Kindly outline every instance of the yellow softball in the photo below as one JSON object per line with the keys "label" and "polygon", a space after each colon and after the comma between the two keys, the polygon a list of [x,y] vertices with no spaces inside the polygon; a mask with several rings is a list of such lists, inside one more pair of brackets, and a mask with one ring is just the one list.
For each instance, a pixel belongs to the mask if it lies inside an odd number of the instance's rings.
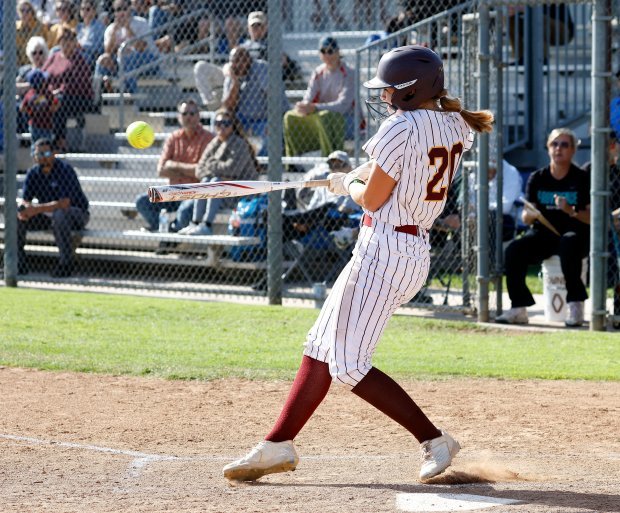
{"label": "yellow softball", "polygon": [[153,129],[149,124],[143,121],[135,121],[128,126],[126,130],[126,136],[128,141],[131,146],[137,149],[142,149],[150,147],[154,143],[155,135]]}

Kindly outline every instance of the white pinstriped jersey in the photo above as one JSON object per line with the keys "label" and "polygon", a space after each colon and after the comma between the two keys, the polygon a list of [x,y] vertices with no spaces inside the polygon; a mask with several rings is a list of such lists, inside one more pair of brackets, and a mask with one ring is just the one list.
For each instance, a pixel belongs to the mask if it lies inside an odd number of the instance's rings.
{"label": "white pinstriped jersey", "polygon": [[395,226],[408,225],[417,225],[424,229],[429,230],[444,208],[448,190],[460,163],[463,153],[471,148],[474,138],[473,132],[459,113],[450,113],[421,109],[411,111],[399,112],[391,116],[382,123],[377,133],[367,141],[363,148],[372,159],[392,178],[397,181],[394,191],[386,203],[376,211],[367,213],[379,221]]}

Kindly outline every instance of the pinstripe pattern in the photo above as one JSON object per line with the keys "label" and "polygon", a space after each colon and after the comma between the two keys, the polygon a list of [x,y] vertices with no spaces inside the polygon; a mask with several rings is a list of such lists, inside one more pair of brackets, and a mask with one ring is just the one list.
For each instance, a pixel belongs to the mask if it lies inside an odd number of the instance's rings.
{"label": "pinstripe pattern", "polygon": [[[329,364],[330,372],[335,381],[352,388],[366,375],[372,366],[372,356],[389,319],[396,309],[415,295],[425,283],[430,265],[428,230],[444,208],[445,194],[441,197],[443,188],[447,191],[463,152],[473,145],[473,133],[460,115],[424,110],[398,113],[384,121],[377,134],[366,143],[364,149],[397,183],[389,200],[375,212],[367,212],[373,219],[373,227],[362,226],[352,257],[338,278],[306,340],[304,354]],[[394,226],[417,224],[422,229],[419,236],[394,231]],[[439,198],[428,201],[429,190]],[[445,163],[445,173],[437,172]],[[452,169],[447,163],[452,158]]]}

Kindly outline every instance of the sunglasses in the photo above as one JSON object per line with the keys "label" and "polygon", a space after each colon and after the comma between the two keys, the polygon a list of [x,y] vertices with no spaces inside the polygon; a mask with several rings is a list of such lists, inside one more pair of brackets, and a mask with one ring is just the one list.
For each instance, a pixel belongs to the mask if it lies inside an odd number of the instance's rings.
{"label": "sunglasses", "polygon": [[114,12],[123,12],[128,10],[130,8],[126,6],[124,7],[119,7],[114,9]]}
{"label": "sunglasses", "polygon": [[34,55],[44,55],[44,51],[41,49],[37,49],[39,50],[35,50],[31,53]]}
{"label": "sunglasses", "polygon": [[52,152],[51,150],[48,150],[44,151],[36,152],[35,155],[36,156],[40,158],[45,157],[50,157],[52,156]]}
{"label": "sunglasses", "polygon": [[19,12],[23,13],[30,12],[35,12],[32,9],[26,6],[19,8]]}
{"label": "sunglasses", "polygon": [[343,162],[338,160],[332,160],[328,162],[328,165],[330,169],[341,169],[345,167],[347,165]]}
{"label": "sunglasses", "polygon": [[198,112],[196,111],[187,111],[179,113],[183,116],[194,116],[198,114]]}
{"label": "sunglasses", "polygon": [[215,126],[228,127],[232,126],[232,121],[230,120],[226,120],[220,119],[222,120],[216,120],[214,123]]}
{"label": "sunglasses", "polygon": [[330,55],[334,54],[336,51],[335,49],[331,48],[321,48],[320,51],[320,53]]}
{"label": "sunglasses", "polygon": [[554,141],[550,143],[550,145],[551,147],[556,148],[568,149],[570,147],[570,143],[566,141]]}

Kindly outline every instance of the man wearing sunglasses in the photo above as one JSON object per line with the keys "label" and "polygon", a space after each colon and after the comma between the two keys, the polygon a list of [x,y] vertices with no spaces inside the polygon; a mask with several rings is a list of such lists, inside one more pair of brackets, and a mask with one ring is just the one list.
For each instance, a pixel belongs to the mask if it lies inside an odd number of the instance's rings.
{"label": "man wearing sunglasses", "polygon": [[71,232],[84,229],[89,220],[89,202],[82,189],[75,171],[69,164],[55,158],[52,149],[52,142],[48,139],[40,139],[34,143],[33,155],[36,165],[28,171],[24,183],[22,199],[18,208],[18,274],[28,274],[28,263],[25,251],[26,236],[29,230],[52,230],[59,253],[58,264],[51,274],[56,277],[68,277],[74,272],[74,250],[72,244]]}
{"label": "man wearing sunglasses", "polygon": [[[565,326],[578,327],[584,323],[584,302],[587,297],[587,291],[581,278],[582,260],[589,254],[590,196],[590,182],[588,174],[572,162],[579,142],[573,131],[566,128],[555,128],[548,137],[547,144],[549,165],[532,173],[528,179],[526,190],[526,200],[537,208],[537,212],[525,207],[522,214],[522,221],[531,227],[527,233],[509,243],[505,251],[505,270],[507,287],[512,307],[502,315],[496,318],[496,322],[510,324],[528,324],[527,307],[536,303],[526,284],[528,266],[537,264],[554,255],[558,255],[566,283],[568,311]],[[541,213],[555,229],[559,235],[540,222]]]}
{"label": "man wearing sunglasses", "polygon": [[341,60],[338,43],[334,37],[323,37],[319,44],[319,51],[322,64],[316,68],[311,78],[303,99],[295,105],[295,108],[284,115],[284,135],[286,156],[292,156],[320,149],[323,157],[344,147],[345,136],[353,137],[354,95],[354,71]]}
{"label": "man wearing sunglasses", "polygon": [[[178,116],[177,117],[180,127],[169,136],[165,143],[158,163],[157,172],[159,177],[168,178],[170,185],[193,183],[199,182],[195,174],[197,164],[207,145],[215,137],[212,133],[204,129],[200,120],[200,111],[195,101],[188,99],[180,102],[177,107]],[[136,200],[136,208],[147,224],[145,228],[149,231],[157,231],[160,210],[165,209],[169,212],[177,211],[176,219],[170,227],[171,231],[176,231],[188,225],[191,219],[193,208],[193,200],[182,202],[150,203],[147,194],[141,194]]]}

